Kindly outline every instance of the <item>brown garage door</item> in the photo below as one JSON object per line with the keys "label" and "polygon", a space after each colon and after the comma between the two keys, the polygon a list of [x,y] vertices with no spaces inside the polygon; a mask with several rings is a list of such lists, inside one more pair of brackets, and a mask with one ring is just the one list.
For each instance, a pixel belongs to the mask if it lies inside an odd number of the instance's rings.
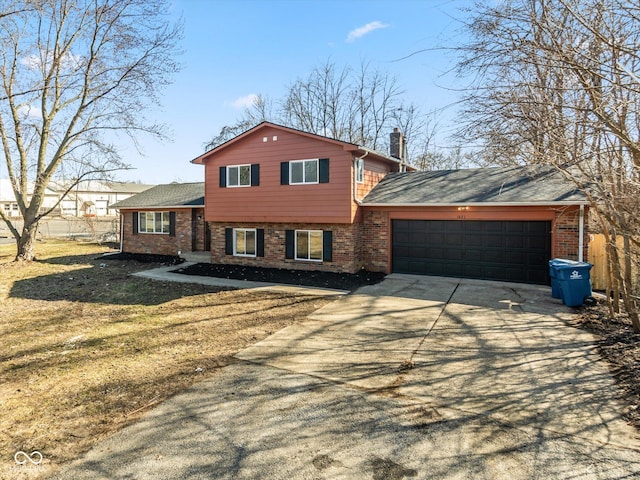
{"label": "brown garage door", "polygon": [[392,220],[392,264],[394,273],[403,273],[485,279],[540,284],[549,284],[548,261],[551,257],[551,222],[545,221],[454,221],[432,220]]}

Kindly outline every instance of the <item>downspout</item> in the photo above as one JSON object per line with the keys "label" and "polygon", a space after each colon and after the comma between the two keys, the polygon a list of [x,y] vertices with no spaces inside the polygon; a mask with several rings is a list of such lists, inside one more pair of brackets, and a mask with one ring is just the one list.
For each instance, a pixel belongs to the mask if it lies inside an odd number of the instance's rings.
{"label": "downspout", "polygon": [[124,252],[123,251],[123,244],[124,224],[124,215],[122,212],[118,212],[120,213],[120,253]]}
{"label": "downspout", "polygon": [[354,157],[353,162],[354,167],[353,184],[353,198],[355,202],[358,206],[362,206],[362,201],[357,198],[357,174],[356,176],[357,162],[358,160],[362,160],[367,156],[369,152],[365,150],[365,154],[361,157]]}
{"label": "downspout", "polygon": [[584,205],[580,205],[579,222],[579,242],[578,261],[583,262],[584,260],[583,256],[584,240]]}

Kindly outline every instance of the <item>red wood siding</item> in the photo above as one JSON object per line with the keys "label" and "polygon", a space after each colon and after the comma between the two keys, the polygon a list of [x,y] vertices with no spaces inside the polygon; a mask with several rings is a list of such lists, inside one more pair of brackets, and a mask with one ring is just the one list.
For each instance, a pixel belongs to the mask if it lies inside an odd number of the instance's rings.
{"label": "red wood siding", "polygon": [[[354,218],[354,205],[351,182],[353,169],[352,154],[343,150],[342,146],[272,128],[265,128],[217,153],[205,163],[206,201],[206,220],[212,222],[228,221],[241,222],[254,222],[258,221],[281,222],[301,221],[319,223],[351,223]],[[280,166],[281,162],[329,157],[330,182],[308,185],[280,185]],[[219,167],[242,164],[260,164],[260,186],[229,188],[219,188]]]}
{"label": "red wood siding", "polygon": [[[391,269],[391,221],[395,219],[424,220],[520,220],[528,221],[543,220],[552,221],[552,257],[578,260],[579,226],[579,206],[559,207],[524,207],[470,207],[466,210],[460,210],[456,207],[364,207],[364,220],[362,241],[364,268],[371,271],[379,271],[389,273]],[[585,209],[584,258],[587,258],[588,235],[586,226],[588,209]]]}
{"label": "red wood siding", "polygon": [[357,198],[361,200],[372,190],[375,185],[380,182],[385,175],[390,172],[390,164],[384,162],[379,160],[373,160],[365,158],[364,161],[364,182],[356,184],[357,188]]}

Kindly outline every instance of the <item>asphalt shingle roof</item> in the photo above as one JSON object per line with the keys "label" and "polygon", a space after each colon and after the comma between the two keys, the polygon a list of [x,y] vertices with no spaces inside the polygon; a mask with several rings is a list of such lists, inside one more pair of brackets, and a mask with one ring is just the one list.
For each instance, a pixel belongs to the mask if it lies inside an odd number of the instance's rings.
{"label": "asphalt shingle roof", "polygon": [[551,167],[539,166],[535,167],[507,167],[396,173],[391,173],[384,177],[363,200],[364,205],[425,205],[493,203],[498,204],[513,204],[588,203],[585,195],[577,189],[573,183],[567,179],[559,172]]}
{"label": "asphalt shingle roof", "polygon": [[122,209],[123,208],[144,208],[167,207],[173,207],[204,206],[204,182],[197,183],[175,183],[158,185],[114,204],[110,208]]}

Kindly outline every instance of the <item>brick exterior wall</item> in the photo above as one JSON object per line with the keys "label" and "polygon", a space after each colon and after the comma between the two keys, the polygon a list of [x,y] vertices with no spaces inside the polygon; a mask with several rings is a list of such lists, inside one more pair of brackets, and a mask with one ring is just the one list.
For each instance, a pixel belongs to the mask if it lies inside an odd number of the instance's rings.
{"label": "brick exterior wall", "polygon": [[[346,224],[265,223],[210,223],[211,247],[211,263],[231,264],[275,268],[355,273],[363,268],[370,271],[390,273],[391,269],[390,261],[391,231],[389,211],[366,208],[363,213],[362,223]],[[123,217],[123,252],[177,255],[178,251],[187,252],[204,250],[206,226],[203,209],[176,209],[175,235],[133,233],[132,211],[125,211]],[[316,262],[285,259],[285,231],[295,229],[332,231],[332,262]],[[553,214],[552,252],[554,257],[577,260],[579,244],[579,209],[575,207],[559,208]],[[264,228],[264,257],[242,257],[225,254],[225,228]],[[584,259],[588,258],[588,209],[585,208]]]}
{"label": "brick exterior wall", "polygon": [[362,242],[363,267],[369,271],[390,273],[390,268],[388,254],[391,242],[390,235],[391,231],[388,213],[383,211],[373,210],[367,210],[364,214]]}
{"label": "brick exterior wall", "polygon": [[[560,258],[574,260],[578,260],[579,242],[579,209],[573,207],[556,211],[555,226],[553,234],[554,240],[554,254],[556,258]],[[585,206],[585,211],[583,239],[583,260],[586,261],[588,257],[588,247],[589,241],[588,228],[588,210]]]}
{"label": "brick exterior wall", "polygon": [[[121,215],[123,226],[122,252],[131,253],[142,253],[168,255],[178,255],[178,251],[185,252],[192,252],[195,238],[196,250],[204,250],[205,236],[204,210],[202,208],[196,209],[187,208],[183,209],[166,210],[160,209],[144,211],[175,211],[175,236],[165,234],[133,233],[133,215],[137,215],[138,211],[123,210]],[[192,221],[195,214],[195,222]]]}
{"label": "brick exterior wall", "polygon": [[[362,268],[360,249],[361,241],[360,236],[361,224],[318,224],[290,223],[222,223],[212,222],[209,224],[211,235],[211,263],[243,265],[270,268],[279,268],[354,273]],[[285,258],[285,230],[315,230],[332,231],[332,262],[325,262],[304,261]],[[249,228],[264,229],[264,257],[244,257],[225,254],[225,228]]]}

